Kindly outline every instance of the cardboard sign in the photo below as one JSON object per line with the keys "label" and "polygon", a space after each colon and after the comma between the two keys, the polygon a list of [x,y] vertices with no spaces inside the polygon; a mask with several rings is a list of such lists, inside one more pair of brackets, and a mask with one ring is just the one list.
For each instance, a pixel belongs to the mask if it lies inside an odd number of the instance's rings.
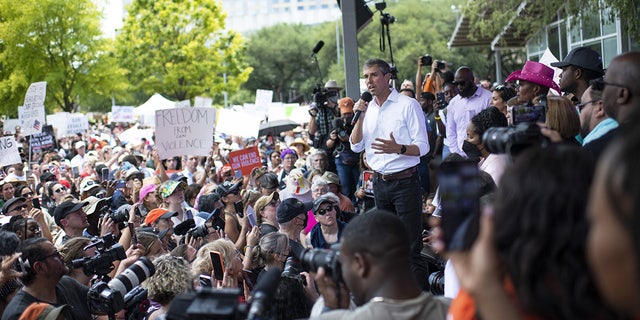
{"label": "cardboard sign", "polygon": [[60,138],[77,133],[81,133],[89,129],[89,124],[86,115],[78,113],[71,114],[66,112],[60,112],[46,116],[47,123],[53,125],[57,129],[56,133],[56,137]]}
{"label": "cardboard sign", "polygon": [[134,118],[133,112],[134,108],[135,107],[127,106],[112,106],[111,113],[110,121],[111,123],[118,122],[125,122],[129,123],[133,122]]}
{"label": "cardboard sign", "polygon": [[29,107],[19,106],[18,109],[19,118],[21,122],[22,129],[22,133],[27,136],[39,133],[42,131],[42,126],[44,125],[45,117],[45,109],[43,104],[39,106]]}
{"label": "cardboard sign", "polygon": [[261,118],[258,118],[251,114],[225,109],[220,109],[217,121],[216,132],[231,135],[246,137],[257,137],[260,127]]}
{"label": "cardboard sign", "polygon": [[211,98],[199,96],[196,96],[195,99],[194,103],[194,107],[212,108],[213,99]]}
{"label": "cardboard sign", "polygon": [[39,82],[31,83],[25,95],[24,106],[28,108],[44,106],[44,102],[46,97],[46,84],[48,83],[44,82]]}
{"label": "cardboard sign", "polygon": [[21,162],[21,160],[18,148],[18,144],[13,136],[6,136],[4,137],[0,137],[0,165],[4,166],[19,163]]}
{"label": "cardboard sign", "polygon": [[210,154],[213,143],[213,133],[215,114],[216,110],[212,108],[176,108],[172,109],[156,110],[155,125],[156,146],[160,159],[166,159],[175,156],[191,155],[206,156]]}
{"label": "cardboard sign", "polygon": [[273,91],[271,90],[265,90],[260,89],[256,90],[256,96],[255,105],[260,106],[267,107],[273,100]]}
{"label": "cardboard sign", "polygon": [[229,161],[231,165],[233,170],[241,170],[244,177],[245,176],[249,175],[253,168],[262,166],[260,155],[257,147],[252,147],[250,148],[233,151],[229,153]]}

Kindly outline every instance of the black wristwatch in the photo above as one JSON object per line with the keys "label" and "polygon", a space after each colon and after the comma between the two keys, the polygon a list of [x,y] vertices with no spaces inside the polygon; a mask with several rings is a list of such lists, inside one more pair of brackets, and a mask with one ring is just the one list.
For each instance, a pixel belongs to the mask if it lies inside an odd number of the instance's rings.
{"label": "black wristwatch", "polygon": [[404,154],[407,150],[407,149],[405,145],[402,145],[401,147],[400,154]]}

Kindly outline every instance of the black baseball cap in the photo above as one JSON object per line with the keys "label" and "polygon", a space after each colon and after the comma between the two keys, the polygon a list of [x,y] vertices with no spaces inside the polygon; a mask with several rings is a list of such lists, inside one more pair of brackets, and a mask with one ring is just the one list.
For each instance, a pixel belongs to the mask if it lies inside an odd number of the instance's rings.
{"label": "black baseball cap", "polygon": [[283,200],[276,210],[278,223],[285,223],[290,221],[297,216],[301,214],[305,214],[311,209],[313,205],[311,202],[305,203],[295,198],[290,198]]}
{"label": "black baseball cap", "polygon": [[66,216],[72,213],[82,209],[88,202],[81,202],[65,201],[56,207],[54,213],[55,221],[58,226],[62,227],[61,222],[62,219],[66,218]]}
{"label": "black baseball cap", "polygon": [[580,68],[596,72],[602,75],[603,73],[603,66],[602,59],[599,53],[592,49],[588,47],[578,47],[571,50],[564,60],[562,61],[551,63],[551,66],[561,68],[572,65]]}

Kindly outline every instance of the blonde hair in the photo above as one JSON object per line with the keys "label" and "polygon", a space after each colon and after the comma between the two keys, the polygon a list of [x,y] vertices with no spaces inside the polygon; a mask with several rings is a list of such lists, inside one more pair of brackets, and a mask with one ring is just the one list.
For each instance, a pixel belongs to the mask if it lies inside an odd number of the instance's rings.
{"label": "blonde hair", "polygon": [[251,251],[251,257],[252,267],[256,268],[265,266],[265,265],[273,263],[275,260],[274,254],[284,254],[289,245],[288,237],[284,234],[279,232],[273,232],[265,235],[261,238],[259,244]]}
{"label": "blonde hair", "polygon": [[235,246],[231,241],[224,239],[219,239],[201,246],[198,251],[195,259],[192,264],[192,270],[194,275],[207,274],[211,274],[213,267],[210,256],[210,251],[216,251],[221,253],[225,268],[230,267],[237,254]]}
{"label": "blonde hair", "polygon": [[187,263],[182,257],[171,256],[167,254],[158,257],[153,261],[156,271],[154,275],[144,281],[141,285],[144,288],[148,289],[149,297],[164,306],[171,302],[176,296],[187,291],[192,288],[191,280],[192,276]]}
{"label": "blonde hair", "polygon": [[576,136],[580,131],[580,120],[576,108],[570,100],[563,96],[548,96],[547,101],[546,124],[548,128],[556,131],[561,135],[563,139],[570,139]]}

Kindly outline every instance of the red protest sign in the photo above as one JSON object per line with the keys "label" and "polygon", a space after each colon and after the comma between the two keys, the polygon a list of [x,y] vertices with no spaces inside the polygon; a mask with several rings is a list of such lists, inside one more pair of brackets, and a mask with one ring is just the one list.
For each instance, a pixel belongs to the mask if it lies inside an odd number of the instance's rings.
{"label": "red protest sign", "polygon": [[249,175],[253,168],[262,166],[260,155],[257,147],[253,147],[245,149],[229,152],[229,159],[233,170],[241,170],[244,177],[245,176]]}

